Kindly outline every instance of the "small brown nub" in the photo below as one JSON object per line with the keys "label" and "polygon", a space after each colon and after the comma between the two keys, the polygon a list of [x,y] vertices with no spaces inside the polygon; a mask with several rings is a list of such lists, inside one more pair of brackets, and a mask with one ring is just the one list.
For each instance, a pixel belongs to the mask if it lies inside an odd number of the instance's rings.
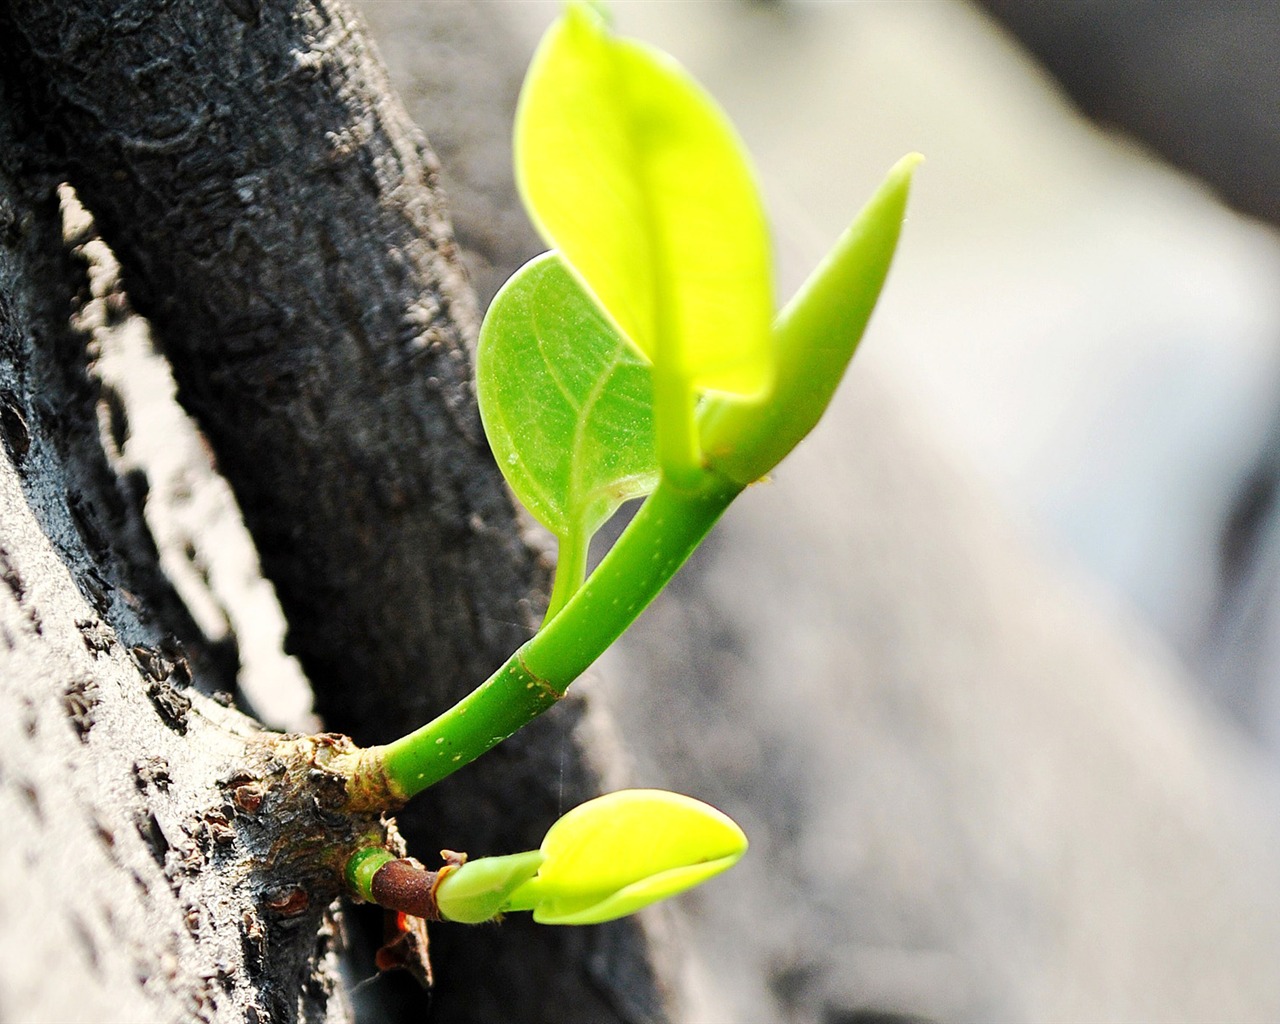
{"label": "small brown nub", "polygon": [[411,858],[388,861],[374,874],[371,885],[371,893],[377,905],[427,920],[440,920],[434,893],[437,872],[427,871],[421,863]]}

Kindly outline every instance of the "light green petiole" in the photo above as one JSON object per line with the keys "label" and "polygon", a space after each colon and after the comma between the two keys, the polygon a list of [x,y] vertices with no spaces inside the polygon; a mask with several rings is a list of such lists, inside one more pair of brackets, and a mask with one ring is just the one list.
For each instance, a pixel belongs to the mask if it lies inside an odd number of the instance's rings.
{"label": "light green petiole", "polygon": [[580,528],[557,538],[558,544],[554,581],[547,609],[544,616],[544,624],[554,618],[572,596],[582,585],[585,579],[591,533]]}
{"label": "light green petiole", "polygon": [[703,475],[701,452],[695,420],[692,414],[696,401],[696,394],[687,380],[679,374],[660,372],[655,366],[654,381],[654,415],[658,463],[665,479],[677,486],[697,490]]}

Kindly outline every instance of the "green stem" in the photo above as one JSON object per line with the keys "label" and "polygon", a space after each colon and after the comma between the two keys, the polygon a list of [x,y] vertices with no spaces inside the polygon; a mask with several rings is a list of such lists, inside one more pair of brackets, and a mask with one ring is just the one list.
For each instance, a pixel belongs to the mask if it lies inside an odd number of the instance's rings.
{"label": "green stem", "polygon": [[375,751],[392,790],[406,799],[428,788],[493,747],[554,704],[574,680],[594,662],[660,592],[743,487],[712,473],[704,473],[696,490],[679,489],[664,478],[596,570],[541,631],[521,647],[493,676],[452,708],[418,730]]}
{"label": "green stem", "polygon": [[694,414],[695,394],[683,376],[670,370],[662,373],[655,362],[654,383],[654,416],[658,462],[663,477],[683,489],[694,490],[699,488],[704,475],[700,443]]}

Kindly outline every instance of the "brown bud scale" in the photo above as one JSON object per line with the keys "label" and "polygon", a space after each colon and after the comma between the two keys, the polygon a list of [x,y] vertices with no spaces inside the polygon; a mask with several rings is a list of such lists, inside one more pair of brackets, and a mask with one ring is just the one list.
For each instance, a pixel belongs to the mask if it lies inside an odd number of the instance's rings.
{"label": "brown bud scale", "polygon": [[387,862],[374,874],[371,884],[371,894],[378,905],[427,920],[440,920],[434,893],[437,876],[436,872],[426,870],[421,863],[410,857]]}

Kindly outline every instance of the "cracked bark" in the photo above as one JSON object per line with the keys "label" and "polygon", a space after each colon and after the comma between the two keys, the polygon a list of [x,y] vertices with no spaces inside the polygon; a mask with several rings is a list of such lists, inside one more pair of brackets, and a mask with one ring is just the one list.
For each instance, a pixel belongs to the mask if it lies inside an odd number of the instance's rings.
{"label": "cracked bark", "polygon": [[[436,162],[387,89],[384,73],[354,19],[336,3],[76,3],[12,2],[0,14],[5,106],[17,123],[4,160],[24,187],[9,200],[14,222],[37,224],[6,249],[11,406],[41,453],[40,487],[65,488],[69,462],[55,458],[59,437],[93,449],[95,432],[22,368],[48,356],[81,381],[82,358],[53,344],[68,305],[32,252],[56,252],[51,185],[69,180],[121,261],[126,290],[171,361],[183,404],[197,419],[236,493],[289,622],[289,647],[308,671],[325,724],[367,743],[387,740],[447,705],[479,681],[528,635],[544,570],[520,538],[514,510],[484,445],[472,398],[468,347],[476,316],[438,192]],[[58,627],[30,637],[21,594],[6,606],[6,699],[57,712],[56,679],[73,670],[41,646],[52,642],[100,692],[123,702],[79,756],[88,816],[107,814],[112,836],[128,835],[119,869],[144,878],[131,890],[97,862],[75,870],[103,878],[102,900],[78,965],[109,961],[101,1007],[178,1018],[192,1005],[217,1018],[315,1019],[335,984],[322,898],[278,928],[269,915],[295,909],[279,878],[236,882],[235,871],[300,824],[286,818],[254,832],[227,816],[235,838],[218,854],[225,781],[254,738],[251,724],[195,693],[186,734],[157,716],[146,673],[126,657],[138,636],[155,648],[165,630],[138,622],[113,564],[153,564],[115,549],[129,518],[105,523],[101,571],[79,540],[56,550],[84,588],[90,570],[105,576],[105,608],[79,616],[75,588],[59,583],[59,611],[36,611]],[[499,929],[438,929],[432,936],[439,986],[433,1010],[437,1020],[659,1020],[665,1013],[641,928],[630,921],[595,929],[536,929],[515,922]],[[597,787],[574,732],[583,704],[574,701],[416,803],[400,822],[419,853],[446,845],[489,854],[531,847],[555,814]],[[22,1016],[27,1006],[57,1007],[59,968],[37,967],[24,950],[0,991],[0,1013]],[[197,809],[214,814],[201,864],[164,900],[164,866],[143,856],[164,838],[166,863]],[[121,786],[125,750],[164,751],[170,787]],[[74,501],[32,498],[45,536],[77,538]],[[162,626],[199,640],[155,579],[140,595]],[[131,971],[114,937],[126,933],[165,963]],[[79,619],[101,621],[107,649],[80,654]],[[30,851],[70,845],[36,821]],[[17,494],[6,492],[5,535],[25,514]],[[132,931],[119,923],[149,900],[166,923],[139,915]],[[41,541],[28,531],[15,543],[24,566]],[[57,928],[77,930],[75,911],[59,903]],[[420,1013],[423,999],[402,990],[399,1010]],[[136,814],[155,815],[156,828],[125,825]],[[199,984],[229,992],[199,1000]],[[58,576],[47,557],[38,572]]]}
{"label": "cracked bark", "polygon": [[[255,724],[190,686],[189,665],[167,626],[189,627],[163,583],[145,547],[128,481],[113,479],[97,443],[96,389],[85,369],[84,338],[68,328],[67,317],[84,282],[64,253],[57,201],[46,178],[19,184],[0,174],[0,398],[5,456],[0,463],[0,813],[7,826],[0,850],[0,1015],[7,1019],[344,1020],[342,1001],[333,1002],[333,885],[309,886],[319,899],[284,916],[270,903],[298,886],[296,873],[259,870],[268,840],[238,813],[220,782],[235,764],[246,765],[262,734]],[[277,806],[280,827],[299,827],[293,807]],[[5,154],[16,151],[8,122],[0,128]]]}

